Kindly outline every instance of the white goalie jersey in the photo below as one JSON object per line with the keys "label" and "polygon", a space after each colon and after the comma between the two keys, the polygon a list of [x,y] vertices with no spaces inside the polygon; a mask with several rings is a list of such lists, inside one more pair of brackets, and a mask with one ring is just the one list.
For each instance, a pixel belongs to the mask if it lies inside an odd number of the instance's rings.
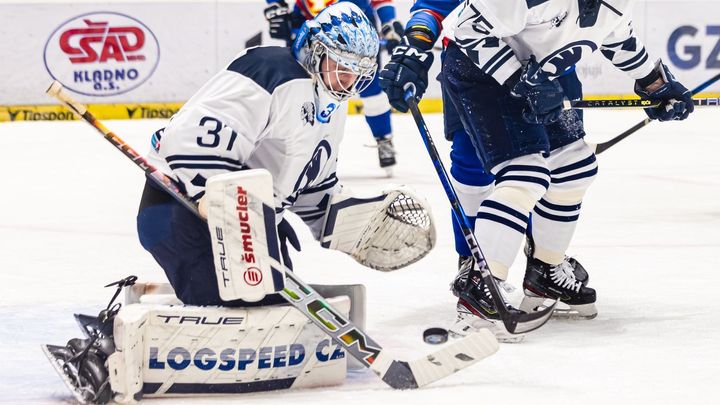
{"label": "white goalie jersey", "polygon": [[330,101],[319,107],[313,81],[310,76],[296,60],[289,48],[271,47],[258,47],[244,51],[222,71],[209,80],[172,118],[168,125],[154,134],[149,162],[179,183],[189,197],[196,201],[203,197],[206,181],[212,176],[245,169],[264,168],[270,172],[273,179],[276,213],[280,214],[286,208],[298,213],[318,237],[329,194],[337,193],[340,187],[335,173],[338,147],[342,137],[346,113],[346,105]]}
{"label": "white goalie jersey", "polygon": [[598,50],[618,68],[636,80],[647,76],[654,68],[654,61],[650,59],[641,41],[634,35],[630,14],[633,4],[631,0],[608,0],[599,2],[599,8],[593,13],[583,13],[577,0],[538,0],[516,1],[473,0],[465,2],[452,12],[443,23],[445,36],[452,39],[482,71],[494,77],[497,82],[503,83],[522,67],[522,62],[533,55],[551,78],[559,76],[591,53]]}

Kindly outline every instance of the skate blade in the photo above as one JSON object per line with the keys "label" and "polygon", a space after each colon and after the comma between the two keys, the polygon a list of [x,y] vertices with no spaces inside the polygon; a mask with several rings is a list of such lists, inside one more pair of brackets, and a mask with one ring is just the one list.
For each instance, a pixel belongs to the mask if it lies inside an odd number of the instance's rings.
{"label": "skate blade", "polygon": [[555,309],[553,313],[553,318],[561,319],[574,320],[588,320],[593,319],[598,316],[597,310],[594,303],[589,304],[579,305],[573,305],[566,308]]}
{"label": "skate blade", "polygon": [[78,402],[82,404],[92,404],[91,400],[84,395],[82,390],[69,378],[64,369],[65,360],[57,357],[52,352],[53,350],[62,349],[62,346],[48,345],[44,344],[40,347],[57,373]]}
{"label": "skate blade", "polygon": [[393,177],[394,175],[394,165],[392,166],[388,166],[383,168],[385,172],[386,177],[389,178]]}
{"label": "skate blade", "polygon": [[524,339],[525,335],[523,334],[512,334],[508,332],[500,321],[496,322],[477,318],[471,322],[463,319],[458,319],[453,326],[448,329],[449,336],[454,339],[462,338],[471,333],[477,332],[483,329],[489,330],[500,343],[519,343]]}
{"label": "skate blade", "polygon": [[[559,305],[563,305],[568,307],[556,307],[553,312],[552,317],[556,319],[577,320],[584,319],[588,320],[597,317],[597,310],[594,303],[579,305],[568,305],[560,302]],[[520,306],[520,310],[527,312],[534,312],[548,308],[545,304],[546,298],[526,295],[523,300]]]}

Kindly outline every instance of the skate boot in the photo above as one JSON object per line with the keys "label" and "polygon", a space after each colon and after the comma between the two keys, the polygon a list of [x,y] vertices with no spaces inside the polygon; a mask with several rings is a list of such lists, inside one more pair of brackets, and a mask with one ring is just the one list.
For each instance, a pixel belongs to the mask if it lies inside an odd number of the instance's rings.
{"label": "skate boot", "polygon": [[390,136],[377,140],[378,156],[379,160],[379,164],[381,168],[385,169],[388,176],[392,176],[392,169],[396,164],[395,154],[395,150],[392,142],[392,138],[393,137]]}
{"label": "skate boot", "polygon": [[[565,261],[569,263],[573,270],[576,280],[581,282],[583,286],[587,286],[589,279],[589,275],[584,267],[573,257],[565,256]],[[531,236],[526,235],[526,242],[524,250],[525,255],[529,260],[533,257],[534,249],[534,242]]]}
{"label": "skate boot", "polygon": [[545,299],[557,299],[569,308],[556,308],[552,316],[570,319],[592,319],[598,314],[595,306],[596,296],[595,290],[584,285],[582,281],[577,279],[574,272],[576,267],[572,264],[580,265],[575,259],[567,258],[560,264],[555,266],[545,263],[538,259],[528,258],[525,278],[523,284],[525,296],[520,308],[526,312],[535,311],[543,307]]}
{"label": "skate boot", "polygon": [[112,394],[106,362],[109,355],[115,351],[114,342],[112,336],[102,337],[98,335],[85,339],[76,338],[69,340],[65,346],[43,345],[42,348],[51,363],[75,397],[80,403],[105,404],[111,400]]}
{"label": "skate boot", "polygon": [[132,286],[137,281],[137,276],[131,276],[107,285],[106,287],[117,287],[116,291],[106,308],[99,312],[98,316],[94,317],[80,314],[74,316],[87,339],[76,338],[69,340],[65,346],[61,346],[45,344],[41,346],[51,364],[79,403],[86,404],[103,404],[109,402],[113,397],[108,370],[106,363],[108,358],[115,350],[113,335],[113,327],[114,319],[121,307],[120,303],[113,304],[124,287]]}
{"label": "skate boot", "polygon": [[[469,272],[475,264],[473,257],[461,257],[459,261],[459,272],[451,286],[452,293],[458,297],[457,310],[457,318],[455,322],[449,329],[450,335],[454,337],[461,337],[484,328],[490,330],[500,342],[511,343],[516,343],[523,340],[525,334],[512,334],[508,332],[499,316],[488,287],[479,275],[471,279],[468,286]],[[508,295],[515,289],[512,285],[500,279],[496,279],[496,283],[504,301],[507,302]],[[506,304],[507,309],[511,312],[521,312],[510,305]]]}

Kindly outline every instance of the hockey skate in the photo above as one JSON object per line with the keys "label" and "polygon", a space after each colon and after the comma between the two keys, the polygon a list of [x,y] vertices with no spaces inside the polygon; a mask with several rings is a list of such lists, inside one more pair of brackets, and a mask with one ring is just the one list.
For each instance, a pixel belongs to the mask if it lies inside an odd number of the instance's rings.
{"label": "hockey skate", "polygon": [[102,310],[97,317],[79,314],[75,314],[75,318],[86,337],[85,339],[75,338],[69,340],[65,346],[49,345],[40,346],[53,367],[70,390],[77,401],[83,404],[103,404],[109,402],[113,395],[110,384],[106,360],[115,350],[112,332],[114,318],[122,304],[112,304],[124,286],[130,286],[136,281],[137,277],[131,276],[106,286],[117,286],[117,290],[106,309]]}
{"label": "hockey skate", "polygon": [[[561,264],[554,266],[529,256],[523,285],[525,296],[520,307],[521,310],[528,312],[544,308],[545,299],[559,299],[560,303],[565,304],[567,308],[556,308],[553,313],[553,317],[569,319],[591,319],[597,316],[597,310],[595,306],[596,296],[595,290],[586,286],[587,280],[587,273],[577,260],[567,257]],[[581,280],[575,275],[579,268],[580,275],[584,273],[585,279]]]}
{"label": "hockey skate", "polygon": [[85,404],[103,404],[109,402],[112,396],[112,392],[109,381],[109,377],[105,362],[108,356],[115,351],[112,337],[83,339],[75,338],[68,341],[67,346],[43,345],[42,349],[66,385],[71,391],[78,402]]}
{"label": "hockey skate", "polygon": [[[589,275],[585,268],[573,257],[565,256],[565,261],[567,261],[573,269],[574,277],[575,275],[576,280],[581,282],[583,286],[587,286],[589,279]],[[533,257],[534,251],[534,243],[533,238],[526,234],[526,243],[524,249],[524,254],[528,260]]]}
{"label": "hockey skate", "polygon": [[[458,297],[457,310],[457,318],[454,324],[449,328],[449,332],[452,337],[461,337],[481,329],[488,329],[495,335],[498,341],[506,343],[516,343],[523,340],[525,334],[512,334],[508,332],[499,316],[487,286],[480,277],[473,277],[468,284],[469,273],[474,265],[473,257],[460,257],[459,264],[459,272],[451,286],[452,293]],[[497,285],[504,301],[508,302],[508,296],[515,290],[512,285],[502,280],[496,279]],[[507,309],[512,312],[521,312],[517,309],[506,303]]]}
{"label": "hockey skate", "polygon": [[390,136],[377,140],[378,156],[379,160],[379,164],[381,168],[385,169],[388,177],[391,177],[393,174],[393,168],[396,164],[395,154],[395,150],[392,142],[392,138],[393,137]]}

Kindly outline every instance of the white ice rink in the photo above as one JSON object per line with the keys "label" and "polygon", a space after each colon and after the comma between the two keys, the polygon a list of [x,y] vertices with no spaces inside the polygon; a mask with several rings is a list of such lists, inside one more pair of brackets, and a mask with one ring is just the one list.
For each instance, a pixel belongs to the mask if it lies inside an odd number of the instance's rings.
{"label": "white ice rink", "polygon": [[[720,120],[715,109],[704,109],[681,123],[654,123],[599,156],[600,171],[583,204],[584,209],[571,251],[590,272],[590,286],[597,289],[599,317],[588,321],[552,321],[517,345],[504,344],[497,354],[468,369],[419,391],[394,392],[369,372],[353,373],[342,387],[252,394],[239,397],[185,400],[148,400],[160,404],[278,404],[499,404],[715,404],[720,393],[720,308],[717,291],[720,280]],[[80,122],[0,123],[0,180],[2,199],[0,214],[0,403],[69,404],[72,398],[40,350],[40,343],[62,344],[81,333],[72,318],[72,312],[98,313],[113,292],[101,286],[133,273],[145,281],[165,281],[161,270],[139,244],[135,231],[135,218],[144,175],[88,125]],[[362,267],[340,253],[319,249],[307,231],[296,226],[303,241],[303,252],[293,257],[299,275],[309,283],[364,283],[368,292],[368,333],[386,348],[408,359],[433,350],[421,341],[421,332],[428,326],[448,326],[454,316],[454,300],[447,287],[457,270],[452,241],[449,206],[410,115],[396,115],[393,120],[399,162],[393,182],[409,184],[430,200],[439,231],[437,246],[426,259],[395,273],[380,273]],[[388,182],[377,167],[376,150],[362,146],[372,141],[361,116],[351,116],[341,154],[339,177],[346,185],[359,190],[378,190]],[[590,142],[603,142],[645,117],[640,111],[587,113],[587,125]],[[105,124],[140,151],[148,150],[150,134],[164,121],[109,121]],[[450,147],[442,138],[441,115],[428,115],[428,123],[445,158]],[[520,287],[526,263],[519,256],[509,278]]]}

